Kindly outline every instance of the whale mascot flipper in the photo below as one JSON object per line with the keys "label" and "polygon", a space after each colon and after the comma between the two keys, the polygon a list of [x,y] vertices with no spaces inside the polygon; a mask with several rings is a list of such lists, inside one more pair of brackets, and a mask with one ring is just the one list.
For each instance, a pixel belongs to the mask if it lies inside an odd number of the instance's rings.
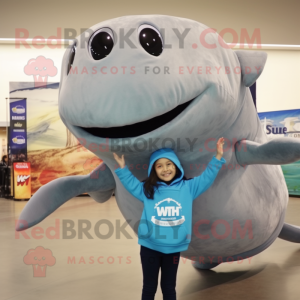
{"label": "whale mascot flipper", "polygon": [[[113,152],[124,156],[134,176],[141,181],[147,178],[147,166],[151,153],[159,148],[170,147],[176,152],[187,178],[198,176],[204,171],[196,165],[207,165],[214,153],[214,143],[220,137],[224,137],[233,151],[224,151],[225,168],[220,170],[212,186],[193,201],[192,224],[194,228],[189,249],[180,254],[187,258],[202,256],[204,260],[197,262],[194,266],[201,269],[210,269],[229,258],[236,260],[253,256],[268,248],[278,237],[296,243],[300,243],[300,228],[283,222],[288,201],[288,191],[280,165],[300,160],[300,142],[296,139],[285,138],[268,141],[256,111],[249,88],[262,73],[267,59],[267,54],[261,51],[235,51],[222,46],[222,38],[205,25],[189,19],[157,15],[137,15],[117,18],[96,24],[80,35],[66,51],[63,58],[59,91],[59,113],[63,122],[73,135],[88,149],[93,145],[103,145],[109,140],[108,152],[97,148],[94,153],[104,161],[91,174],[83,176],[70,176],[54,180],[39,189],[28,202],[22,212],[16,225],[18,231],[31,227],[40,222],[65,202],[82,193],[87,193],[99,203],[107,201],[114,192],[119,209],[135,233],[143,210],[143,204],[126,190],[114,172],[115,163]],[[230,235],[223,236],[220,232],[213,232],[211,225],[221,220],[229,229]],[[197,225],[199,220],[210,221],[208,226]],[[144,43],[144,33],[152,39]],[[208,239],[199,238],[199,232]]]}
{"label": "whale mascot flipper", "polygon": [[110,199],[115,188],[115,182],[111,172],[105,165],[103,162],[98,167],[93,170],[90,174],[86,175],[69,176],[56,179],[43,186],[34,194],[26,205],[21,214],[17,223],[16,230],[24,230],[33,226],[40,222],[67,201],[83,193],[88,193],[96,202],[103,203]]}

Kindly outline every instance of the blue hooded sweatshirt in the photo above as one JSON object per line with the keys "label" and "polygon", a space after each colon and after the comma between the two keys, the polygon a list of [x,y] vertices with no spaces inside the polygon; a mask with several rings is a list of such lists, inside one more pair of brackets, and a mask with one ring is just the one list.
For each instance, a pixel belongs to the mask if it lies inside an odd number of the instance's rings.
{"label": "blue hooded sweatshirt", "polygon": [[125,164],[125,167],[116,169],[115,172],[126,189],[135,197],[144,203],[144,207],[138,229],[138,244],[157,251],[168,254],[187,250],[191,241],[192,221],[192,208],[193,200],[208,189],[212,184],[222,166],[226,161],[223,157],[219,161],[214,155],[203,173],[199,176],[186,180],[183,179],[184,171],[177,156],[171,148],[162,148],[152,153],[148,170],[148,176],[150,176],[152,167],[156,160],[162,158],[166,158],[172,161],[176,164],[180,171],[180,175],[175,175],[175,178],[169,185],[162,181],[159,181],[159,188],[155,190],[153,199],[147,198],[143,190],[144,182],[139,181],[131,172]]}

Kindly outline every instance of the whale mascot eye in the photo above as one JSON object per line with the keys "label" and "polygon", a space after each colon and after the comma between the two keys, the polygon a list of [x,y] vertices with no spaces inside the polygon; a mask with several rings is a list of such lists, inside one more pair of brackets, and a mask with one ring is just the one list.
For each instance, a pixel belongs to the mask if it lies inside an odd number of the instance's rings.
{"label": "whale mascot eye", "polygon": [[163,44],[161,35],[157,29],[150,25],[141,25],[138,30],[139,37],[139,41],[142,47],[150,54],[154,56],[158,56],[162,53],[163,49]]}
{"label": "whale mascot eye", "polygon": [[88,48],[91,56],[96,60],[100,60],[104,58],[108,55],[110,54],[114,45],[114,39],[113,34],[111,29],[107,28],[102,28],[98,30],[90,37],[89,44]]}
{"label": "whale mascot eye", "polygon": [[68,75],[73,64],[75,56],[76,50],[76,44],[75,42],[71,49],[69,56],[67,71],[67,75]]}

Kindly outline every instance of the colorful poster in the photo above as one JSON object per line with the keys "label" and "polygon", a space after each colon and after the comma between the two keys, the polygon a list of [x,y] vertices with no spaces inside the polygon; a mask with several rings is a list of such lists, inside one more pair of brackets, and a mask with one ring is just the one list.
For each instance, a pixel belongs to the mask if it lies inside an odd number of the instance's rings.
{"label": "colorful poster", "polygon": [[10,156],[11,161],[21,160],[26,161],[27,159],[27,144],[26,121],[26,111],[27,113],[26,104],[26,99],[18,99],[10,98],[10,134],[9,138]]}
{"label": "colorful poster", "polygon": [[[274,139],[281,137],[298,138],[300,139],[300,108],[295,110],[289,110],[269,112],[257,113],[261,121],[261,124],[269,140]],[[300,160],[293,163],[285,165],[281,165],[288,189],[290,195],[295,195],[300,196]]]}
{"label": "colorful poster", "polygon": [[27,199],[31,198],[31,180],[30,163],[28,162],[15,162],[14,164],[13,162],[13,167],[14,173],[13,171],[14,181],[13,185],[14,187],[14,191],[13,196],[14,194],[14,199]]}
{"label": "colorful poster", "polygon": [[[18,99],[26,98],[27,112],[27,145],[28,157],[27,161],[31,163],[31,192],[33,194],[42,186],[55,179],[71,175],[84,175],[88,174],[103,162],[94,153],[84,148],[64,125],[60,118],[58,110],[58,105],[59,83],[48,83],[44,86],[35,86],[35,82],[10,82],[10,97],[20,98]],[[23,129],[23,120],[16,120],[15,129]],[[19,136],[16,140],[23,139]]]}

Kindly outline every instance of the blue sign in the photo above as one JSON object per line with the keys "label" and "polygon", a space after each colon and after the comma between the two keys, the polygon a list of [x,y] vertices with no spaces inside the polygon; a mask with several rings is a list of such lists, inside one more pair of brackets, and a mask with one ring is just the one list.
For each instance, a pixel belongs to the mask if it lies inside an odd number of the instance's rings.
{"label": "blue sign", "polygon": [[21,99],[16,101],[10,98],[10,125],[9,148],[9,152],[11,160],[12,161],[22,160],[25,161],[27,160],[27,137],[26,114],[26,99]]}
{"label": "blue sign", "polygon": [[[300,138],[300,109],[294,110],[289,110],[269,112],[257,113],[261,121],[261,124],[269,140],[274,139],[281,137]],[[300,160],[290,164],[281,165],[288,189],[290,195],[300,195]]]}

